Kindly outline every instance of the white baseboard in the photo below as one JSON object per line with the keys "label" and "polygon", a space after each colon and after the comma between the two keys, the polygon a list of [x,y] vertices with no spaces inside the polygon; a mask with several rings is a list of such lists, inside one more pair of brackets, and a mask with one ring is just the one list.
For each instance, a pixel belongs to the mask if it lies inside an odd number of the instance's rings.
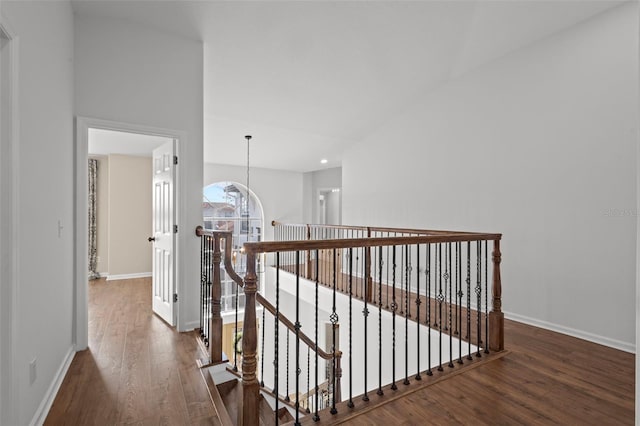
{"label": "white baseboard", "polygon": [[43,424],[47,416],[57,394],[75,355],[75,349],[72,345],[69,350],[64,359],[45,395],[32,420],[29,424],[38,426]]}
{"label": "white baseboard", "polygon": [[120,280],[130,279],[141,278],[151,277],[153,273],[149,272],[145,272],[141,273],[125,274],[112,275],[108,275],[106,279],[106,281]]}
{"label": "white baseboard", "polygon": [[564,334],[620,350],[631,353],[636,353],[636,345],[632,343],[617,340],[564,326],[540,320],[509,312],[504,312],[505,318],[537,327]]}
{"label": "white baseboard", "polygon": [[191,322],[187,322],[185,325],[185,329],[183,330],[179,330],[182,332],[192,331],[192,330],[200,328],[200,322],[198,321],[193,321]]}

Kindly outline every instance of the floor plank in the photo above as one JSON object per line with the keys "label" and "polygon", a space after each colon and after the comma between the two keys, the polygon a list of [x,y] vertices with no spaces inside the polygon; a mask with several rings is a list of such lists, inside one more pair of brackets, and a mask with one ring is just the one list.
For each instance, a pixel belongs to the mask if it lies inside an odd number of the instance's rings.
{"label": "floor plank", "polygon": [[[376,408],[358,417],[348,419],[344,424],[355,425],[406,425],[429,424],[529,425],[564,424],[597,425],[611,424],[631,426],[634,422],[635,363],[634,355],[575,338],[507,320],[505,326],[506,346],[510,352],[505,356],[417,391],[405,397]],[[324,424],[340,424],[339,415],[332,419],[330,413],[320,422]],[[304,424],[313,424],[308,419]]]}
{"label": "floor plank", "polygon": [[76,354],[44,425],[220,425],[209,399],[208,392],[195,362],[201,355],[193,333],[178,333],[153,314],[151,307],[151,283],[149,278],[115,281],[98,280],[89,282],[89,349]]}

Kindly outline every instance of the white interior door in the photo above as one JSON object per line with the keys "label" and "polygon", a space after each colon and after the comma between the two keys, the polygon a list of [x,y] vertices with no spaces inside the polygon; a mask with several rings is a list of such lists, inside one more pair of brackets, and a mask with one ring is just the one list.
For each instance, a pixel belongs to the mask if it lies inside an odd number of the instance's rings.
{"label": "white interior door", "polygon": [[153,244],[152,289],[152,306],[155,313],[170,325],[175,326],[174,308],[177,297],[175,287],[175,250],[177,229],[175,223],[175,211],[174,207],[175,193],[175,141],[171,140],[153,151],[153,235],[150,239]]}

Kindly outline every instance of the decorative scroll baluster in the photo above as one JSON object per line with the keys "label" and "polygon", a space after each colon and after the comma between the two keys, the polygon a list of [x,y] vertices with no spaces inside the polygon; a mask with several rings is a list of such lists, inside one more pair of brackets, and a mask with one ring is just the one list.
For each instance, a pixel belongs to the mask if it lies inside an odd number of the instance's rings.
{"label": "decorative scroll baluster", "polygon": [[420,285],[420,244],[417,244],[416,251],[417,266],[416,281],[416,301],[415,299],[416,307],[416,346],[417,354],[416,361],[417,359],[416,373],[415,380],[421,380],[420,367],[420,308],[421,304]]}
{"label": "decorative scroll baluster", "polygon": [[333,284],[332,313],[330,316],[330,320],[332,324],[332,351],[333,355],[332,362],[332,401],[331,414],[337,414],[336,403],[336,329],[339,318],[336,309],[336,276],[337,272],[336,263],[336,249],[332,249],[333,257]]}
{"label": "decorative scroll baluster", "polygon": [[477,240],[476,245],[476,263],[477,267],[476,274],[476,286],[475,290],[477,297],[476,309],[477,325],[476,335],[477,341],[477,351],[476,356],[481,357],[480,349],[482,344],[481,337],[482,323],[481,325],[482,317],[481,315],[482,311],[482,298],[481,275],[481,261],[482,257],[481,242]]}
{"label": "decorative scroll baluster", "polygon": [[455,299],[455,305],[454,320],[455,328],[454,333],[456,336],[459,335],[459,320],[460,305],[458,300],[459,296],[460,286],[459,263],[460,263],[459,254],[460,256],[459,247],[460,242],[456,242],[455,245]]}
{"label": "decorative scroll baluster", "polygon": [[308,351],[307,352],[307,392],[306,409],[306,413],[309,414],[310,412],[310,395],[309,397],[310,391],[310,348],[311,347],[307,346]]}
{"label": "decorative scroll baluster", "polygon": [[382,270],[383,266],[382,247],[378,247],[379,263],[379,271],[378,278],[379,282],[378,289],[378,344],[379,351],[378,376],[379,387],[378,385],[377,395],[381,396],[383,395],[382,384]]}
{"label": "decorative scroll baluster", "polygon": [[392,383],[391,390],[397,390],[396,381],[395,371],[396,359],[396,312],[397,308],[396,297],[396,267],[397,269],[396,260],[396,245],[393,246],[392,257],[393,267],[392,282],[393,286],[391,307],[392,313]]}
{"label": "decorative scroll baluster", "polygon": [[315,250],[316,263],[315,266],[315,333],[315,403],[313,420],[317,422],[320,418],[318,413],[319,409],[319,384],[318,377],[319,379],[318,362],[318,321],[319,289],[319,251]]}
{"label": "decorative scroll baluster", "polygon": [[409,249],[407,245],[404,245],[404,251],[405,255],[404,256],[405,261],[404,270],[405,292],[405,377],[403,382],[405,386],[410,384],[408,377],[409,373],[409,367],[408,354],[409,356],[408,343],[409,339],[408,332],[408,319],[410,314],[409,309],[409,271],[410,267],[409,258]]}
{"label": "decorative scroll baluster", "polygon": [[368,318],[369,312],[368,308],[369,296],[368,291],[371,280],[371,256],[370,247],[365,248],[364,270],[364,293],[363,297],[364,303],[363,315],[364,319],[364,392],[362,400],[366,402],[369,401],[367,381],[368,371],[367,367],[368,365]]}
{"label": "decorative scroll baluster", "polygon": [[443,276],[442,267],[442,247],[439,242],[437,251],[438,267],[438,294],[437,298],[438,306],[438,316],[439,338],[439,362],[438,371],[443,371],[442,362],[442,333],[443,329],[442,310],[442,306],[445,298],[444,297],[442,289],[442,280]]}
{"label": "decorative scroll baluster", "polygon": [[489,355],[489,336],[488,338],[489,330],[489,325],[488,302],[488,291],[489,293],[488,286],[488,244],[487,240],[484,241],[485,267],[485,336],[484,343],[485,353]]}
{"label": "decorative scroll baluster", "polygon": [[454,367],[453,360],[453,341],[452,314],[453,316],[452,307],[453,304],[452,281],[453,274],[452,269],[452,250],[451,243],[447,243],[446,249],[448,253],[447,259],[448,261],[447,277],[447,281],[449,292],[449,317],[448,321],[449,327],[448,326],[449,334],[449,350],[450,358],[448,366],[452,369]]}

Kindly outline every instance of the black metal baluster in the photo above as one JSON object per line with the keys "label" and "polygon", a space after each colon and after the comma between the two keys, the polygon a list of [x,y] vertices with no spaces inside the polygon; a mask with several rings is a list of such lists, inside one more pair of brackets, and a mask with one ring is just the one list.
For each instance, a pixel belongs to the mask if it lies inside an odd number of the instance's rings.
{"label": "black metal baluster", "polygon": [[332,313],[330,316],[330,320],[332,324],[332,355],[333,353],[332,362],[332,406],[330,411],[333,415],[337,414],[335,393],[336,395],[336,324],[338,323],[339,319],[336,309],[336,261],[336,249],[332,249],[333,255],[333,294]]}
{"label": "black metal baluster", "polygon": [[316,249],[315,252],[316,261],[315,266],[315,396],[315,400],[314,413],[313,420],[316,422],[320,420],[319,413],[318,415],[319,407],[319,384],[318,379],[319,375],[318,366],[318,323],[319,285],[319,250]]}
{"label": "black metal baluster", "polygon": [[431,288],[431,244],[427,244],[426,249],[426,263],[425,267],[426,283],[426,299],[427,303],[426,310],[426,323],[427,327],[428,365],[427,375],[432,377],[433,373],[431,367],[431,356],[432,352],[431,337],[431,316],[432,314],[431,309],[432,305]]}
{"label": "black metal baluster", "polygon": [[378,379],[379,384],[377,392],[379,396],[383,396],[382,383],[382,270],[383,266],[382,247],[378,247],[379,263],[379,271],[378,278],[379,276],[378,295],[378,338],[379,358]]}
{"label": "black metal baluster", "polygon": [[289,328],[286,328],[286,394],[284,399],[286,402],[290,402],[289,391],[289,353],[290,349],[289,338],[290,331]]}
{"label": "black metal baluster", "polygon": [[238,371],[237,364],[237,351],[238,327],[238,322],[239,300],[239,286],[234,282],[235,298],[235,316],[234,339],[234,350],[233,348],[234,356],[234,362],[233,371],[236,372]]}
{"label": "black metal baluster", "polygon": [[296,410],[295,421],[295,425],[300,425],[300,376],[301,372],[300,363],[300,327],[301,329],[299,303],[300,296],[299,292],[300,288],[300,252],[299,250],[295,252],[296,267],[295,268],[296,280],[295,299],[296,297],[295,306],[295,365],[296,369],[295,378],[295,393],[296,397],[295,406]]}
{"label": "black metal baluster", "polygon": [[353,372],[352,353],[352,306],[353,272],[353,267],[352,263],[353,257],[353,248],[349,248],[348,254],[349,256],[349,274],[348,283],[349,305],[349,400],[347,406],[353,409],[354,405],[352,398],[353,377],[352,370]]}
{"label": "black metal baluster", "polygon": [[416,373],[415,380],[421,380],[420,367],[420,308],[421,304],[420,285],[420,276],[421,272],[420,261],[420,244],[417,244],[416,251],[417,266],[416,283],[416,301],[415,299],[416,307],[416,341],[417,359]]}
{"label": "black metal baluster", "polygon": [[475,290],[477,297],[476,313],[477,319],[477,351],[476,356],[481,358],[481,351],[480,351],[482,343],[481,339],[482,323],[482,315],[481,317],[482,309],[482,298],[481,275],[482,267],[481,269],[482,250],[481,243],[482,242],[478,241],[476,243],[477,248],[476,259],[477,268],[476,275],[476,286]]}
{"label": "black metal baluster", "polygon": [[455,279],[454,277],[455,285],[455,300],[454,325],[455,326],[454,333],[457,337],[459,334],[459,320],[458,322],[459,309],[460,307],[458,303],[459,283],[459,273],[458,275],[459,270],[458,268],[460,259],[459,258],[459,242],[456,242],[455,245],[456,249],[455,256]]}
{"label": "black metal baluster", "polygon": [[439,344],[439,362],[438,371],[443,371],[442,362],[442,327],[443,323],[442,318],[442,305],[444,301],[444,296],[442,290],[442,280],[443,276],[442,269],[442,250],[441,243],[439,243],[437,252],[438,266],[438,294],[437,298],[438,304],[438,310]]}
{"label": "black metal baluster", "polygon": [[403,272],[403,270],[405,266],[405,252],[404,247],[401,251],[400,258],[401,256],[400,263],[401,267],[400,276],[400,288],[401,286],[400,296],[401,300],[400,301],[400,310],[399,314],[401,315],[405,315],[405,311],[404,313],[405,307],[403,302],[402,304],[402,299],[404,298],[406,294],[405,287],[405,275]]}
{"label": "black metal baluster", "polygon": [[395,374],[396,354],[396,312],[397,308],[396,297],[396,266],[397,268],[396,259],[396,247],[394,244],[392,254],[393,267],[392,282],[393,287],[391,308],[392,312],[392,383],[391,390],[397,390]]}
{"label": "black metal baluster", "polygon": [[310,346],[307,345],[307,350],[308,348],[307,355],[307,388],[306,409],[306,413],[309,414],[310,412],[310,398],[311,400],[310,393]]}
{"label": "black metal baluster", "polygon": [[408,319],[410,314],[409,311],[409,267],[409,252],[408,247],[406,244],[404,247],[405,257],[404,273],[405,289],[405,377],[403,382],[405,386],[410,384],[408,377],[409,373],[408,351],[408,343],[409,339],[408,334]]}
{"label": "black metal baluster", "polygon": [[453,304],[452,281],[453,274],[452,269],[452,250],[451,243],[447,243],[448,259],[447,279],[449,291],[449,320],[448,318],[449,326],[449,350],[450,358],[448,366],[452,369],[454,367],[453,360],[453,333],[452,322],[453,318],[452,305]]}
{"label": "black metal baluster", "polygon": [[386,284],[385,282],[386,290],[386,302],[385,309],[389,309],[389,246],[386,246]]}
{"label": "black metal baluster", "polygon": [[470,307],[471,299],[471,286],[470,288],[471,279],[470,275],[471,271],[471,251],[470,246],[471,242],[467,240],[467,276],[466,280],[467,286],[467,330],[468,352],[467,359],[472,361],[471,348],[471,305]]}
{"label": "black metal baluster", "polygon": [[279,308],[280,302],[279,298],[280,276],[280,252],[276,252],[276,304],[276,309],[274,325],[274,388],[273,392],[275,396],[275,425],[279,423],[278,411],[279,399],[279,326]]}
{"label": "black metal baluster", "polygon": [[461,242],[456,242],[456,284],[457,292],[456,290],[457,310],[457,322],[459,329],[459,339],[458,337],[459,353],[458,364],[463,364],[462,353],[462,299],[463,295],[462,286],[462,261]]}
{"label": "black metal baluster", "polygon": [[260,379],[261,377],[260,386],[264,388],[264,360],[265,338],[265,312],[266,310],[263,306],[262,311],[262,321],[261,326],[262,330],[261,353],[261,359],[260,357],[261,363],[261,370]]}
{"label": "black metal baluster", "polygon": [[485,265],[485,343],[484,345],[485,349],[485,353],[488,354],[489,352],[489,330],[488,297],[488,251],[487,240],[484,241]]}
{"label": "black metal baluster", "polygon": [[[365,270],[363,275],[364,279],[363,284],[363,292],[364,308],[362,312],[364,317],[364,392],[362,400],[366,402],[369,401],[367,381],[368,377],[368,317],[369,313],[368,306],[368,284],[370,280],[371,268],[371,252],[369,251],[365,254],[364,263],[364,268]],[[370,251],[370,248],[366,249]]]}

